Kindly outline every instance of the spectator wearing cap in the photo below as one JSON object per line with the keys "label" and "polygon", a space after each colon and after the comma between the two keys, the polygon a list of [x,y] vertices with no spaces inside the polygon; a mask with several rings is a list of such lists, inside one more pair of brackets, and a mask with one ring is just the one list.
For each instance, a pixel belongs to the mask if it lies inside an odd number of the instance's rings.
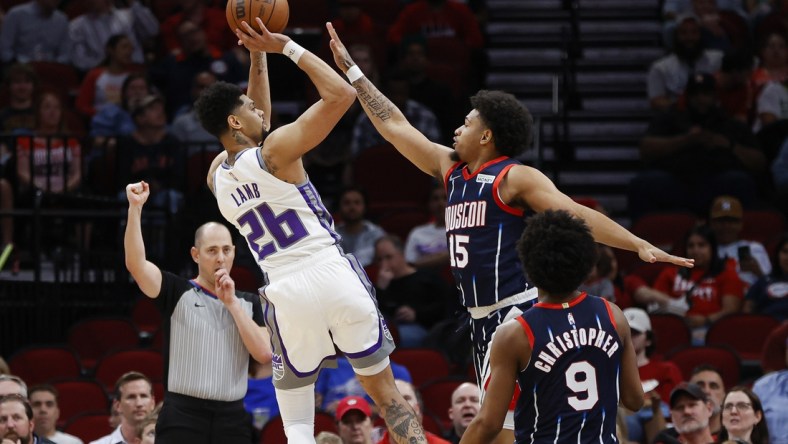
{"label": "spectator wearing cap", "polygon": [[655,340],[649,316],[643,309],[633,307],[622,310],[630,326],[632,337],[632,342],[636,353],[639,375],[646,394],[644,407],[636,414],[627,416],[627,428],[630,440],[642,442],[644,437],[646,442],[651,442],[658,432],[665,427],[664,417],[669,414],[668,409],[663,407],[662,402],[668,400],[671,392],[683,379],[679,369],[673,362],[649,359],[655,348]]}
{"label": "spectator wearing cap", "polygon": [[763,180],[766,170],[766,159],[758,149],[758,142],[747,125],[728,116],[720,109],[716,94],[716,82],[711,74],[696,74],[691,76],[686,86],[686,107],[672,107],[669,111],[657,113],[651,121],[646,133],[640,142],[640,155],[646,169],[635,177],[630,185],[630,209],[633,220],[650,211],[673,211],[690,209],[701,215],[706,213],[714,197],[723,194],[734,195],[747,205],[757,199],[758,180]]}
{"label": "spectator wearing cap", "polygon": [[695,14],[683,14],[677,19],[672,48],[672,52],[666,56],[654,62],[649,69],[647,82],[648,94],[652,110],[667,110],[674,104],[684,91],[691,73],[712,74],[720,69],[723,53],[717,50],[706,49],[701,40],[701,24],[699,19]]}
{"label": "spectator wearing cap", "polygon": [[740,200],[733,196],[724,195],[716,197],[711,206],[709,216],[710,226],[714,232],[718,242],[718,254],[720,258],[730,258],[736,261],[737,270],[740,278],[749,288],[757,279],[769,274],[772,268],[767,251],[761,243],[755,241],[740,239],[740,235],[743,228],[743,208]]}
{"label": "spectator wearing cap", "polygon": [[712,415],[712,406],[705,392],[696,384],[683,382],[674,388],[669,399],[673,428],[668,428],[659,433],[653,442],[655,444],[706,444],[716,442],[709,428],[709,420]]}
{"label": "spectator wearing cap", "polygon": [[[770,441],[772,443],[784,443],[788,442],[788,368],[784,368],[781,370],[772,372],[756,380],[753,386],[752,391],[761,399],[764,414],[768,426]],[[786,367],[788,367],[788,347],[786,347],[786,352],[784,356]]]}
{"label": "spectator wearing cap", "polygon": [[338,431],[343,444],[372,444],[372,430],[373,430],[371,417],[372,413],[370,406],[364,398],[357,396],[349,396],[344,398],[338,403],[335,415]]}

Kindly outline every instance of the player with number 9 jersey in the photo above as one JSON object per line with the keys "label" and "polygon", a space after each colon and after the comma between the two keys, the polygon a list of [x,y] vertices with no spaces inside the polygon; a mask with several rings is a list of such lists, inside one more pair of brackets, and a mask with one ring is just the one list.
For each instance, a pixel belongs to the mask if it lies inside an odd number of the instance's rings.
{"label": "player with number 9 jersey", "polygon": [[616,419],[619,396],[618,382],[621,371],[622,342],[619,337],[609,301],[583,293],[569,303],[557,304],[540,302],[516,319],[527,335],[531,348],[531,360],[518,376],[518,382],[521,392],[514,412],[516,442],[616,442]]}

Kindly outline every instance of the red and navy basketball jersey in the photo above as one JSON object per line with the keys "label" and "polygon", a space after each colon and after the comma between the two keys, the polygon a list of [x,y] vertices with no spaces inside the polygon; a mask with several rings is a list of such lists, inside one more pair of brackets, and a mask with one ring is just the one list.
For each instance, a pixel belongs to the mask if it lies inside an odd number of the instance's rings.
{"label": "red and navy basketball jersey", "polygon": [[448,170],[445,177],[447,200],[445,219],[452,271],[459,290],[462,304],[467,307],[480,307],[493,305],[500,300],[525,291],[527,284],[515,246],[525,227],[523,210],[509,206],[501,200],[498,191],[499,184],[510,168],[521,163],[513,159],[503,156],[483,164],[475,173],[469,173],[466,163],[457,163]]}
{"label": "red and navy basketball jersey", "polygon": [[604,299],[582,293],[578,298],[568,303],[558,304],[538,303],[516,319],[526,332],[532,348],[531,358],[527,366],[517,377],[521,393],[515,409],[515,435],[517,444],[534,442],[577,443],[616,443],[616,417],[619,400],[619,378],[621,367],[622,346],[609,303]]}

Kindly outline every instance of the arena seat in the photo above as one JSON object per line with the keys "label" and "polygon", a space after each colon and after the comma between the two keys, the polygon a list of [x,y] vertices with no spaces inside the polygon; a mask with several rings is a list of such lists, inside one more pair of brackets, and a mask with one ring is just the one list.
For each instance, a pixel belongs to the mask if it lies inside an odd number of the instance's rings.
{"label": "arena seat", "polygon": [[71,419],[65,426],[63,432],[79,437],[83,442],[91,442],[111,433],[112,429],[109,423],[110,415],[106,412],[94,411],[96,412],[87,412]]}
{"label": "arena seat", "polygon": [[392,361],[405,366],[411,375],[413,386],[419,387],[430,381],[442,378],[449,375],[449,364],[447,359],[440,351],[427,348],[398,348],[392,353],[390,357]]}
{"label": "arena seat", "polygon": [[675,363],[680,369],[685,380],[689,380],[695,367],[702,364],[710,364],[720,369],[721,375],[724,383],[726,387],[732,387],[740,384],[741,366],[741,361],[738,355],[730,348],[721,346],[689,346],[672,351],[669,355],[665,355],[665,359]]}
{"label": "arena seat", "polygon": [[738,313],[726,316],[711,324],[706,334],[705,344],[710,345],[727,345],[737,352],[744,362],[756,364],[760,357],[764,340],[774,330],[781,324],[776,318],[767,315]]}
{"label": "arena seat", "polygon": [[447,430],[451,425],[451,421],[448,416],[448,410],[451,406],[451,395],[458,386],[464,382],[468,382],[467,378],[455,376],[450,376],[437,380],[431,381],[419,388],[423,401],[425,410],[439,421],[442,430]]}
{"label": "arena seat", "polygon": [[70,328],[68,336],[68,343],[78,354],[85,369],[93,369],[98,359],[111,350],[136,348],[139,344],[139,333],[130,319],[121,317],[98,317],[79,321]]}
{"label": "arena seat", "polygon": [[64,427],[71,419],[86,412],[95,411],[106,412],[109,407],[109,397],[103,385],[92,379],[75,379],[71,380],[63,380],[52,382],[52,386],[56,388],[58,392],[58,405],[60,412],[60,416],[57,426],[60,428]]}
{"label": "arena seat", "polygon": [[100,359],[96,365],[95,374],[95,378],[110,392],[114,390],[114,386],[118,378],[127,372],[132,371],[140,372],[145,375],[154,383],[162,381],[163,377],[163,358],[160,352],[152,350],[143,350],[130,350],[111,352]]}
{"label": "arena seat", "polygon": [[652,331],[654,336],[655,348],[652,358],[659,359],[668,353],[673,349],[691,344],[691,331],[682,317],[672,314],[649,314],[652,326]]}
{"label": "arena seat", "polygon": [[9,361],[9,366],[12,373],[22,378],[28,386],[43,383],[59,378],[79,378],[83,370],[78,357],[73,349],[60,345],[34,346],[22,349],[12,355]]}
{"label": "arena seat", "polygon": [[138,331],[142,334],[150,336],[161,327],[162,322],[161,314],[152,299],[143,295],[136,300],[132,308],[131,320]]}
{"label": "arena seat", "polygon": [[754,240],[762,243],[766,245],[785,231],[785,220],[783,216],[780,212],[773,210],[745,210],[743,217],[743,226],[740,235],[740,239]]}

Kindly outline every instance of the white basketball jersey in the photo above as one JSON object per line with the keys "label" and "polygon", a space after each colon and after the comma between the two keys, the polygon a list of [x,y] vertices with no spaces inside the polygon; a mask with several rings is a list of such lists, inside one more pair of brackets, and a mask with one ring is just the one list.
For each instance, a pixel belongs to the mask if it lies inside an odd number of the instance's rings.
{"label": "white basketball jersey", "polygon": [[249,148],[237,154],[235,164],[231,166],[224,162],[216,170],[214,177],[214,190],[221,214],[235,226],[244,237],[252,253],[262,270],[265,271],[303,259],[339,242],[340,237],[335,231],[332,217],[323,204],[317,191],[308,179],[305,183],[297,185],[287,183],[273,176],[267,171],[259,148]]}

